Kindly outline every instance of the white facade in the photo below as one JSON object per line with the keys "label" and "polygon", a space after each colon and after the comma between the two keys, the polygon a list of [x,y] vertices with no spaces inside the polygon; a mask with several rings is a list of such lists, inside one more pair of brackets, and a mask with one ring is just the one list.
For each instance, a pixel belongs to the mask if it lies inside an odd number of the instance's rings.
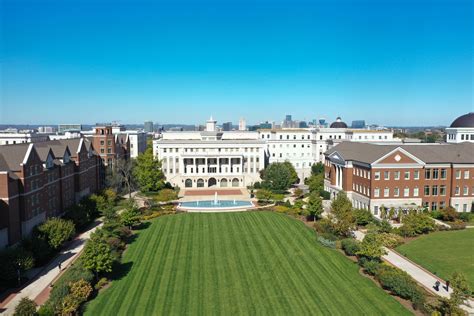
{"label": "white facade", "polygon": [[246,187],[260,180],[259,171],[265,168],[265,142],[258,139],[258,132],[235,131],[223,132],[215,132],[215,121],[211,119],[206,126],[212,131],[192,132],[164,132],[161,138],[153,141],[153,147],[154,155],[161,159],[163,172],[170,183],[181,188],[226,187]]}
{"label": "white facade", "polygon": [[147,144],[147,133],[140,131],[128,130],[121,132],[128,134],[130,143],[130,156],[131,158],[135,158],[141,153],[145,152]]}
{"label": "white facade", "polygon": [[446,141],[449,143],[454,143],[469,142],[474,143],[474,128],[470,127],[449,127],[451,128],[446,128]]}
{"label": "white facade", "polygon": [[26,143],[39,142],[48,141],[49,139],[48,135],[42,134],[33,133],[29,132],[25,133],[17,132],[19,133],[1,132],[0,133],[0,145],[17,144]]}

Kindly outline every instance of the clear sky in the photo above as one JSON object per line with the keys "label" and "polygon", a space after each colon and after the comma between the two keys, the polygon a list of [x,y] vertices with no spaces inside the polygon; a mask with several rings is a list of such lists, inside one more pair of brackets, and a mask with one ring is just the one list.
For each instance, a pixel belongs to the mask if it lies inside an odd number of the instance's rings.
{"label": "clear sky", "polygon": [[474,110],[473,63],[473,0],[329,0],[325,1],[275,0],[236,1],[232,0],[208,1],[174,1],[34,0],[0,0],[1,24],[0,123],[88,123],[118,121],[122,123],[141,123],[147,119],[162,123],[202,123],[212,114],[219,122],[230,121],[237,123],[240,117],[245,117],[250,124],[266,120],[281,121],[285,114],[292,114],[294,119],[309,119],[325,117],[331,122],[339,115],[347,122],[357,119],[388,125],[447,125],[457,116]]}

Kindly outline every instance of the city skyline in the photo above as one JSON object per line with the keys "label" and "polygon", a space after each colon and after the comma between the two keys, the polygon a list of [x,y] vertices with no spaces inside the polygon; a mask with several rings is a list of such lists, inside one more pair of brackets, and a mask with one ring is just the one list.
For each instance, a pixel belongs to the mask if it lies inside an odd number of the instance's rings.
{"label": "city skyline", "polygon": [[348,124],[353,120],[364,119],[369,123],[392,126],[448,126],[456,116],[473,111],[472,20],[472,3],[468,1],[417,1],[413,2],[347,1],[326,2],[320,1],[234,1],[223,3],[204,1],[147,2],[71,1],[67,3],[60,1],[30,2],[32,1],[2,1],[2,66],[0,124],[49,124],[73,121],[88,123],[118,121],[124,124],[141,123],[147,120],[162,123],[201,124],[212,115],[222,123],[245,117],[249,124],[270,120],[278,121],[290,112],[295,119],[306,120],[324,117],[330,122],[340,115]]}

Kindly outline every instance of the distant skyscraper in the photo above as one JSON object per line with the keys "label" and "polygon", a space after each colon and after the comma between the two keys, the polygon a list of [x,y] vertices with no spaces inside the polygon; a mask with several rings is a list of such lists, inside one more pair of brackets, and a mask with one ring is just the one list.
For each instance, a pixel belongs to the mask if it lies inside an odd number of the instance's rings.
{"label": "distant skyscraper", "polygon": [[232,129],[232,122],[227,122],[223,123],[223,131],[231,131]]}
{"label": "distant skyscraper", "polygon": [[152,121],[145,121],[144,124],[144,131],[148,133],[152,133],[154,130],[154,125]]}
{"label": "distant skyscraper", "polygon": [[267,121],[265,122],[261,122],[259,126],[260,129],[271,129],[272,127],[272,123],[271,123]]}
{"label": "distant skyscraper", "polygon": [[307,122],[303,121],[299,121],[298,123],[298,127],[301,128],[308,128]]}
{"label": "distant skyscraper", "polygon": [[246,122],[244,118],[241,118],[239,121],[239,131],[245,131],[246,129]]}
{"label": "distant skyscraper", "polygon": [[285,117],[285,121],[292,121],[292,115],[286,115]]}
{"label": "distant skyscraper", "polygon": [[365,120],[356,120],[352,121],[352,123],[351,128],[355,128],[359,129],[361,128],[365,128],[366,124],[365,125]]}
{"label": "distant skyscraper", "polygon": [[54,132],[54,128],[50,126],[41,126],[39,127],[38,128],[38,133],[52,133]]}

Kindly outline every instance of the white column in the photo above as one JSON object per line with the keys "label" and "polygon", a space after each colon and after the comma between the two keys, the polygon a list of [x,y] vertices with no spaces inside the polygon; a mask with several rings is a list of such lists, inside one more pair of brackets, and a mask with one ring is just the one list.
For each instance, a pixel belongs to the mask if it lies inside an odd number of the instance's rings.
{"label": "white column", "polygon": [[173,168],[173,172],[175,175],[176,171],[176,156],[172,156],[173,164],[172,162]]}
{"label": "white column", "polygon": [[339,180],[338,167],[339,166],[335,165],[335,169],[336,171],[335,175],[336,179],[336,183],[335,184],[337,188],[338,186]]}
{"label": "white column", "polygon": [[217,172],[215,173],[219,174],[220,173],[220,169],[219,171],[220,167],[220,159],[221,158],[217,157]]}

